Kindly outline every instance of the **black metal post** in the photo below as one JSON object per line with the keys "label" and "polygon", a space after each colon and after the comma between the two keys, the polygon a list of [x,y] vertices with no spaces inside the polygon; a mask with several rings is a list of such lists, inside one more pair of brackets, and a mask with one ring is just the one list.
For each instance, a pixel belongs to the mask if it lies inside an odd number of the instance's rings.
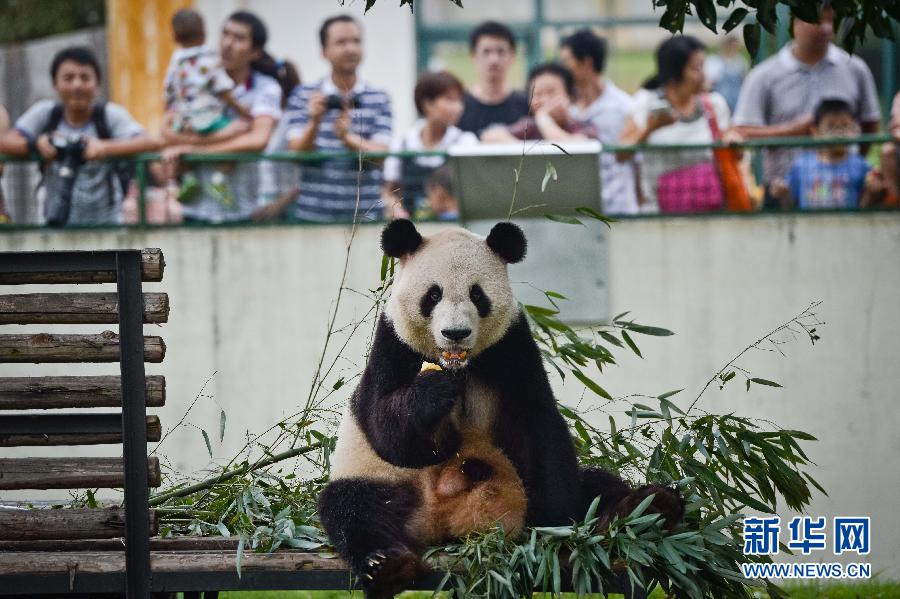
{"label": "black metal post", "polygon": [[122,419],[123,453],[125,476],[125,493],[126,532],[125,536],[126,556],[126,595],[128,599],[148,599],[151,581],[149,541],[149,499],[146,432],[146,403],[144,378],[143,315],[141,276],[141,255],[138,250],[117,252],[117,276],[121,374],[123,401]]}

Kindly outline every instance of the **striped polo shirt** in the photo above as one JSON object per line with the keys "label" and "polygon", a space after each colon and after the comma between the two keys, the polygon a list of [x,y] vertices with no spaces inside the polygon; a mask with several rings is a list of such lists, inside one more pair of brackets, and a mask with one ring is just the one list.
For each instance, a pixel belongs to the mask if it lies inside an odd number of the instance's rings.
{"label": "striped polo shirt", "polygon": [[[372,161],[363,162],[361,171],[357,157],[348,157],[304,165],[299,195],[292,214],[297,219],[316,222],[350,222],[356,217],[363,220],[374,220],[381,218],[381,194],[382,172],[380,163]],[[351,132],[366,139],[387,144],[391,142],[392,117],[390,99],[386,93],[371,86],[362,79],[358,79],[352,91],[355,107],[350,110]],[[298,139],[309,124],[308,102],[316,90],[326,96],[341,95],[331,78],[328,77],[314,84],[301,86],[291,95],[288,105],[288,139]],[[319,125],[314,147],[317,152],[347,152],[351,150],[335,135],[334,124],[342,111],[334,109],[326,112]],[[359,193],[359,207],[356,211],[357,189]]]}

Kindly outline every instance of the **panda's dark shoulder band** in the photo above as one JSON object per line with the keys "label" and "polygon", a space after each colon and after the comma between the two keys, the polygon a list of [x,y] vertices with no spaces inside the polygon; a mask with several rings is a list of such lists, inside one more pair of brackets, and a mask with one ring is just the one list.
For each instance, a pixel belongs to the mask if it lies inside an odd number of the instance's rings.
{"label": "panda's dark shoulder band", "polygon": [[414,350],[402,340],[389,318],[383,312],[379,318],[369,357],[369,364],[390,364],[392,369],[400,365],[414,365],[416,369],[421,367],[423,356]]}

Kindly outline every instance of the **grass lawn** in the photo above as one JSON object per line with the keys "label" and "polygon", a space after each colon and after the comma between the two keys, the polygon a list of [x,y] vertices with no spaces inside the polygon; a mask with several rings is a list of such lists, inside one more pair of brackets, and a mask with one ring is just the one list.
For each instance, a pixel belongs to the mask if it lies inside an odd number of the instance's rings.
{"label": "grass lawn", "polygon": [[[784,585],[794,599],[892,599],[900,597],[900,582],[865,582],[853,584],[819,583],[812,583]],[[228,592],[220,594],[220,599],[346,599],[350,597],[361,599],[362,593],[334,592],[321,592],[284,591],[280,592]],[[400,596],[409,599],[426,599],[430,597],[430,593],[410,592]],[[655,592],[650,599],[664,599],[663,592]],[[566,599],[576,599],[575,594],[566,594]]]}

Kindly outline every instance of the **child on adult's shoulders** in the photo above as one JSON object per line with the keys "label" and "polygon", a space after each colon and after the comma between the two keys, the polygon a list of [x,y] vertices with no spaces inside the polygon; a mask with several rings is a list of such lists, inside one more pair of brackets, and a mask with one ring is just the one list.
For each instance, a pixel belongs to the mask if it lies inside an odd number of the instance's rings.
{"label": "child on adult's shoulders", "polygon": [[544,63],[530,70],[527,87],[530,92],[529,108],[531,114],[506,127],[500,126],[492,127],[482,132],[481,141],[488,143],[506,143],[524,140],[542,140],[556,142],[579,141],[597,138],[597,133],[592,125],[571,118],[570,109],[574,95],[574,83],[571,73],[562,65],[555,63]]}
{"label": "child on adult's shoulders", "polygon": [[[826,145],[798,154],[785,178],[773,181],[771,188],[773,195],[779,199],[783,208],[797,207],[802,210],[863,208],[871,206],[883,191],[879,178],[865,159],[847,144]],[[821,139],[834,138],[853,138],[860,134],[861,128],[851,107],[847,102],[839,99],[824,99],[814,112],[813,137]]]}

